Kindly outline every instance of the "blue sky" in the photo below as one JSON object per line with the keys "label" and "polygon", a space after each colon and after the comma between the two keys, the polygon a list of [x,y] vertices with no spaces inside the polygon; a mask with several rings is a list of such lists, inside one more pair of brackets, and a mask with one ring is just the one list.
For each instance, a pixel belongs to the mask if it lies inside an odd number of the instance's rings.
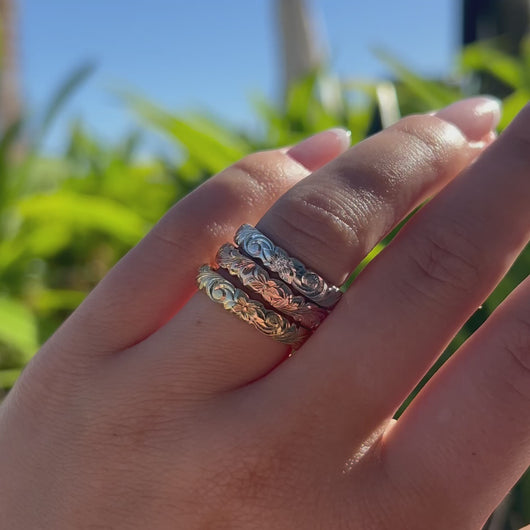
{"label": "blue sky", "polygon": [[[19,0],[20,51],[25,99],[35,112],[43,106],[59,83],[72,69],[84,61],[96,61],[97,71],[70,103],[52,132],[48,142],[48,149],[55,152],[62,145],[68,122],[81,116],[92,131],[109,140],[118,139],[134,122],[133,117],[111,93],[112,87],[128,87],[146,95],[162,105],[179,110],[206,108],[235,123],[250,127],[254,120],[248,96],[259,91],[271,98],[278,97],[280,90],[279,54],[273,0],[91,0],[85,3],[69,0]],[[312,4],[328,41],[333,69],[343,76],[383,76],[387,72],[370,51],[375,46],[383,46],[419,72],[432,75],[447,73],[451,69],[455,52],[458,48],[460,27],[458,0],[381,0],[377,1],[313,0]]]}

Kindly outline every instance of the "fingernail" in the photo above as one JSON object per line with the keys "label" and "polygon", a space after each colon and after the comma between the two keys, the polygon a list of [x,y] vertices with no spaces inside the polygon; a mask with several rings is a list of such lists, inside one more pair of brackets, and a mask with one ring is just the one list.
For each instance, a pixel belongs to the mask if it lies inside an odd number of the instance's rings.
{"label": "fingernail", "polygon": [[308,169],[312,171],[317,169],[341,154],[349,148],[351,143],[351,131],[341,128],[332,128],[316,134],[304,140],[292,147],[287,151],[288,155]]}
{"label": "fingernail", "polygon": [[502,102],[497,98],[490,96],[481,96],[458,101],[438,111],[435,115],[444,120],[458,127],[468,140],[474,142],[482,140],[484,136],[495,130],[500,120],[502,108]]}

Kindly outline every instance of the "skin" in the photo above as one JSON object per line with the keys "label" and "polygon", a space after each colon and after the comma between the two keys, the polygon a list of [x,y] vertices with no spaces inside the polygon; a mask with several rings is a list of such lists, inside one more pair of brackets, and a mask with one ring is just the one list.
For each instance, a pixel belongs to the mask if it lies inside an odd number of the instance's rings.
{"label": "skin", "polygon": [[[0,527],[15,529],[342,529],[353,530],[478,529],[530,464],[530,282],[525,280],[437,374],[396,423],[391,416],[471,314],[498,283],[530,237],[530,108],[526,108],[497,140],[493,133],[500,111],[493,100],[476,98],[455,104],[434,114],[410,117],[348,150],[344,133],[330,130],[287,149],[253,154],[220,173],[177,204],[112,271],[36,355],[0,409]],[[339,285],[379,240],[427,197],[433,197],[401,231],[397,238],[366,268],[320,328],[291,359],[288,348],[269,339],[196,292],[195,273],[244,222],[252,223],[328,280]]]}

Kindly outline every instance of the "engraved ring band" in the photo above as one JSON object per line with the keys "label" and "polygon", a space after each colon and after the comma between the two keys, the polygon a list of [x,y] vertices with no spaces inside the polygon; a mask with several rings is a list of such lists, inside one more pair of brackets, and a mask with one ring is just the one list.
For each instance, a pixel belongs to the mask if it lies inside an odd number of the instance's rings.
{"label": "engraved ring band", "polygon": [[[329,284],[317,273],[306,268],[304,264],[292,256],[253,226],[244,223],[237,231],[234,237],[237,246],[227,243],[221,246],[218,250],[213,268],[207,265],[200,267],[197,279],[199,288],[204,291],[211,300],[222,305],[224,309],[228,311],[266,335],[295,349],[299,348],[322,322],[339,300],[342,294],[338,287]],[[234,283],[223,275],[223,271],[234,277]]]}

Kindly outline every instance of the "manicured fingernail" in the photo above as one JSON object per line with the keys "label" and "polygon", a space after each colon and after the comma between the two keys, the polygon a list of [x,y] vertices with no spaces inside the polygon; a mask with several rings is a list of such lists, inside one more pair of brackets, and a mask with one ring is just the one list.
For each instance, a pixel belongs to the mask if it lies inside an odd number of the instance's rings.
{"label": "manicured fingernail", "polygon": [[333,128],[318,133],[302,141],[289,149],[286,154],[310,170],[313,171],[317,169],[349,149],[351,142],[351,132],[342,128]]}
{"label": "manicured fingernail", "polygon": [[501,115],[502,104],[500,100],[494,97],[488,96],[481,96],[458,101],[436,112],[436,116],[457,126],[468,139],[473,142],[480,141],[485,136],[496,128],[499,123]]}

